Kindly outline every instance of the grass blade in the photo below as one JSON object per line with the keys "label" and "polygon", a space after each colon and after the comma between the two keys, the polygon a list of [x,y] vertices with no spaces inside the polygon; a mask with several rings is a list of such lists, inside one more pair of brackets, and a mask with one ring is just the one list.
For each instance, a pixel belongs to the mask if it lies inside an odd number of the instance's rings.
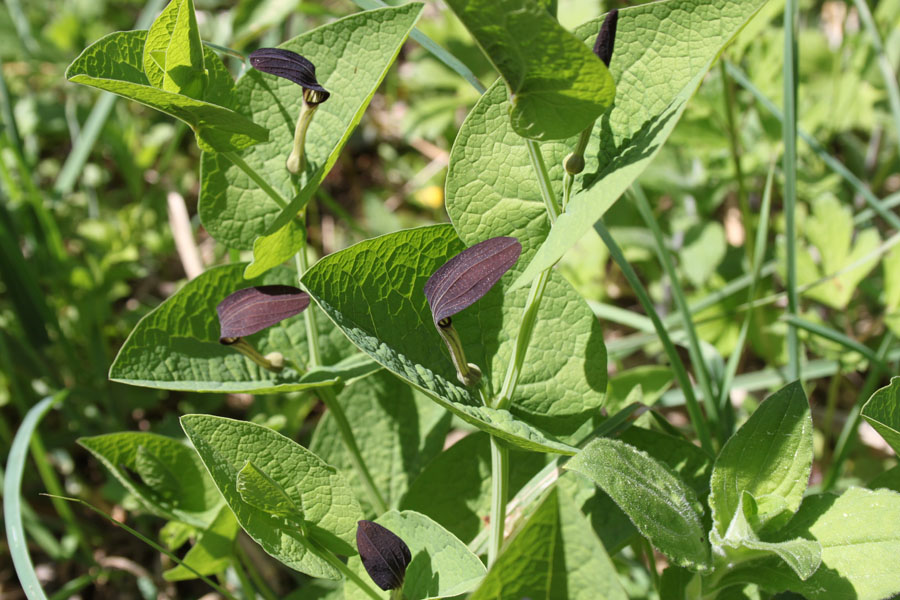
{"label": "grass blade", "polygon": [[622,271],[648,316],[651,320],[668,357],[675,375],[683,392],[686,406],[693,426],[703,448],[710,456],[714,455],[713,445],[708,426],[700,408],[687,372],[646,290],[632,267],[602,221],[595,222],[594,228],[606,245],[611,255]]}
{"label": "grass blade", "polygon": [[[878,199],[867,186],[837,159],[828,152],[813,136],[801,129],[797,129],[799,136],[828,167],[847,181],[853,188],[865,201],[870,208],[894,228],[900,230],[900,218],[886,207],[883,201]],[[780,121],[784,122],[784,116],[774,103],[761,92],[747,77],[741,70],[731,63],[726,63],[726,71],[743,87],[753,95],[762,106]]]}
{"label": "grass blade", "polygon": [[22,519],[22,506],[21,487],[30,441],[39,423],[43,417],[61,397],[46,397],[33,406],[26,415],[14,439],[7,462],[3,486],[3,503],[7,542],[17,576],[28,600],[47,600],[42,589],[35,571],[29,552]]}
{"label": "grass blade", "polygon": [[859,15],[871,39],[876,55],[878,64],[886,87],[897,136],[900,141],[900,91],[894,69],[885,52],[882,41],[870,10],[865,0],[853,0]]}
{"label": "grass blade", "polygon": [[783,320],[794,326],[839,344],[866,357],[875,365],[882,367],[886,367],[875,351],[861,343],[829,327],[809,321],[795,315],[787,314],[782,317]]}
{"label": "grass blade", "polygon": [[637,209],[653,236],[658,259],[668,278],[673,298],[682,320],[682,325],[687,336],[689,353],[695,376],[700,385],[707,411],[707,415],[715,419],[713,425],[717,424],[720,416],[713,391],[707,364],[703,356],[691,313],[660,226],[654,216],[648,201],[638,183],[631,186],[630,194]]}
{"label": "grass blade", "polygon": [[[799,308],[799,294],[797,290],[796,210],[797,106],[797,47],[795,35],[795,18],[797,11],[797,0],[786,0],[784,12],[784,47],[783,70],[784,98],[784,116],[782,127],[784,149],[783,160],[784,188],[783,207],[785,218],[787,288],[788,300],[786,312],[788,316],[797,316]],[[787,340],[789,380],[801,379],[801,367],[800,363],[801,349],[796,323],[789,321]]]}

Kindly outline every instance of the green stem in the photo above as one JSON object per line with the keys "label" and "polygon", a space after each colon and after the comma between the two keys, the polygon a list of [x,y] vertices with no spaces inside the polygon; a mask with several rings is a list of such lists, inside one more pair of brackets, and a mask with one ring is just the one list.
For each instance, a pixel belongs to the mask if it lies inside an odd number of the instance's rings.
{"label": "green stem", "polygon": [[708,372],[706,363],[703,357],[698,337],[686,299],[660,227],[654,216],[646,197],[638,185],[633,185],[632,190],[632,196],[635,201],[635,205],[655,239],[658,258],[669,279],[674,301],[682,318],[684,330],[688,339],[688,348],[691,361],[694,366],[694,373],[702,390],[708,416],[715,419],[716,424],[719,420],[719,409]]}
{"label": "green stem", "polygon": [[506,516],[506,509],[509,491],[509,473],[508,450],[496,437],[491,436],[492,478],[492,489],[490,523],[490,537],[488,549],[488,569],[494,564],[499,556],[503,546]]}
{"label": "green stem", "polygon": [[231,152],[220,153],[241,170],[282,209],[287,207],[288,203],[261,175],[241,158],[237,153]]}
{"label": "green stem", "polygon": [[537,176],[542,198],[544,202],[551,225],[555,223],[560,214],[560,210],[556,202],[554,195],[550,176],[538,143],[534,140],[526,139],[525,141],[534,170]]}
{"label": "green stem", "polygon": [[[383,514],[389,510],[388,506],[375,484],[374,480],[364,461],[345,413],[334,391],[331,387],[318,388],[318,395],[330,412],[337,426],[353,467],[368,495],[374,510],[379,514]],[[308,368],[321,366],[321,356],[318,339],[318,332],[315,316],[316,306],[311,306],[304,312],[309,350]],[[299,278],[308,270],[308,261],[306,255],[306,242],[295,257]]]}
{"label": "green stem", "polygon": [[368,495],[370,501],[377,514],[382,514],[388,511],[389,507],[379,491],[368,469],[357,444],[348,420],[340,404],[334,391],[331,387],[323,387],[318,390],[319,396],[330,412],[337,426],[353,467]]}
{"label": "green stem", "polygon": [[551,268],[541,272],[532,283],[523,313],[516,339],[514,353],[510,360],[502,386],[495,404],[497,409],[508,409],[515,391],[521,372],[534,327],[537,321],[537,315],[544,292],[551,273]]}
{"label": "green stem", "polygon": [[292,151],[286,162],[286,167],[289,172],[295,175],[301,172],[305,166],[305,157],[304,152],[306,135],[310,123],[318,105],[311,105],[303,101],[295,129]]}
{"label": "green stem", "polygon": [[313,540],[309,538],[297,538],[311,551],[326,561],[338,570],[348,579],[354,582],[362,591],[375,600],[383,600],[380,592],[376,590],[329,550],[323,547]]}
{"label": "green stem", "polygon": [[[797,107],[797,79],[796,75],[797,63],[797,47],[795,35],[795,17],[797,10],[797,0],[786,0],[784,12],[784,61],[783,68],[784,102],[783,140],[784,146],[783,164],[784,180],[784,204],[787,269],[788,315],[795,316],[799,313],[799,302],[797,270],[796,227],[795,217],[796,211]],[[801,351],[797,325],[789,322],[787,339],[789,380],[801,379]]]}
{"label": "green stem", "polygon": [[594,228],[606,245],[614,259],[626,278],[651,321],[660,339],[685,398],[685,405],[692,423],[702,447],[711,456],[715,455],[708,425],[697,402],[689,376],[647,292],[633,268],[624,256],[622,251],[601,220],[594,223]]}

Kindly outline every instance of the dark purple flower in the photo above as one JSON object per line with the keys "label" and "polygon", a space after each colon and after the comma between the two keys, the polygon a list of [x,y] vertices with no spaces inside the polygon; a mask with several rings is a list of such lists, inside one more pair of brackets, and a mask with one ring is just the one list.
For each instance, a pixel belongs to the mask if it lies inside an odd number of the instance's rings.
{"label": "dark purple flower", "polygon": [[364,567],[371,578],[382,590],[398,589],[402,586],[407,567],[411,560],[411,553],[405,542],[395,534],[386,528],[374,522],[362,519],[358,522],[357,537],[357,547]]}
{"label": "dark purple flower", "polygon": [[449,317],[465,309],[483,297],[515,263],[519,258],[522,248],[517,239],[510,237],[496,237],[484,241],[461,252],[435,271],[425,284],[424,291],[432,311],[434,323],[439,327],[449,325]]}
{"label": "dark purple flower", "polygon": [[269,285],[247,288],[234,292],[219,303],[217,309],[220,325],[220,343],[230,344],[242,337],[248,336],[273,325],[306,309],[310,302],[310,296],[299,288],[283,285]]}
{"label": "dark purple flower", "polygon": [[608,68],[612,57],[618,18],[618,10],[614,9],[607,13],[606,17],[602,25],[594,46],[593,51]]}
{"label": "dark purple flower", "polygon": [[311,61],[296,53],[288,50],[276,48],[262,48],[251,53],[249,57],[251,66],[257,70],[290,80],[302,87],[304,99],[307,104],[316,105],[321,103],[328,99],[330,93],[321,86],[316,79],[315,72],[315,67]]}

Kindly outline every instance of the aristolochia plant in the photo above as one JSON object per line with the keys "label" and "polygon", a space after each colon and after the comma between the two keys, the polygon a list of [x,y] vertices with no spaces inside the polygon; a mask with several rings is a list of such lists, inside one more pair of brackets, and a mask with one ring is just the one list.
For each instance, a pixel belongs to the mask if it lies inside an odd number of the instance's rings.
{"label": "aristolochia plant", "polygon": [[[852,488],[841,495],[805,495],[813,457],[811,413],[803,388],[794,382],[769,397],[730,439],[711,440],[698,407],[689,405],[702,450],[662,420],[634,422],[643,388],[636,384],[620,412],[606,416],[607,368],[603,333],[589,306],[552,267],[639,176],[671,133],[689,99],[723,48],[759,10],[766,0],[666,0],[623,9],[568,31],[555,20],[555,2],[532,0],[446,0],[501,76],[481,97],[463,124],[451,152],[445,192],[451,224],[404,230],[356,244],[307,265],[306,209],[423,11],[418,2],[357,13],[255,53],[236,83],[215,51],[200,41],[192,0],[172,0],[149,30],[112,33],[90,46],[68,67],[67,79],[128,97],[188,123],[202,152],[199,214],[207,231],[229,249],[252,251],[252,263],[217,266],[190,282],[138,323],[109,370],[114,381],[160,389],[254,394],[307,391],[327,405],[308,449],[264,425],[208,415],[184,415],[180,421],[191,446],[150,433],[117,433],[80,440],[149,512],[169,521],[164,530],[174,549],[194,533],[194,545],[165,577],[175,580],[221,573],[232,564],[239,528],[283,565],[316,578],[343,580],[340,598],[404,598],[626,598],[611,558],[628,546],[654,560],[650,545],[667,558],[657,589],[662,598],[740,597],[747,584],[769,594],[789,590],[814,598],[885,598],[900,591],[900,493]],[[897,440],[897,413],[883,407],[896,384],[873,397],[863,414],[894,444]],[[477,432],[443,451],[453,415]],[[296,270],[282,265],[295,256]]]}

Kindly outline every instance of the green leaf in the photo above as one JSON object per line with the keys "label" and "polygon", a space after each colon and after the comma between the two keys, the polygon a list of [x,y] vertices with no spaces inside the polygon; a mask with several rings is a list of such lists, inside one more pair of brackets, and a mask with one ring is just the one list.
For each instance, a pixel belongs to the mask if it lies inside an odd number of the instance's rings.
{"label": "green leaf", "polygon": [[270,235],[258,236],[253,243],[253,260],[247,266],[244,273],[244,278],[251,279],[257,277],[288,260],[304,248],[306,233],[298,220],[293,219]]}
{"label": "green leaf", "polygon": [[732,565],[762,556],[775,555],[787,564],[801,580],[807,580],[821,565],[821,546],[818,542],[799,537],[781,542],[769,542],[761,540],[755,532],[751,521],[755,522],[758,507],[752,493],[745,491],[742,495],[732,520],[722,537],[714,528],[710,533],[710,538],[716,558],[722,569],[730,569]]}
{"label": "green leaf", "polygon": [[202,100],[207,82],[207,75],[204,66],[204,50],[201,42],[192,0],[172,0],[156,19],[149,29],[144,47],[143,62],[144,71],[152,87]]}
{"label": "green leaf", "polygon": [[169,500],[175,496],[180,490],[180,485],[176,476],[164,462],[145,446],[141,445],[137,447],[134,463],[134,468],[143,482],[158,494]]}
{"label": "green leaf", "polygon": [[592,442],[566,464],[564,468],[586,475],[608,494],[629,517],[641,533],[657,548],[677,564],[694,569],[705,570],[710,566],[709,548],[706,541],[706,531],[702,522],[703,509],[695,493],[667,468],[644,452],[618,440],[599,438]]}
{"label": "green leaf", "polygon": [[[302,88],[288,80],[249,69],[236,84],[237,107],[270,130],[268,143],[257,145],[239,155],[252,168],[265,175],[266,179],[283,198],[292,200],[283,210],[242,171],[223,156],[213,153],[204,153],[201,166],[201,189],[198,209],[204,226],[218,241],[232,248],[250,249],[258,236],[271,235],[286,225],[307,202],[334,164],[419,16],[423,4],[414,2],[400,6],[358,13],[309,31],[278,46],[302,54],[316,66],[317,79],[332,95],[318,107],[307,132],[305,153],[308,171],[296,181],[284,166],[293,144],[295,126],[302,100]],[[255,261],[264,260],[255,254]]]}
{"label": "green leaf", "polygon": [[884,273],[884,293],[885,321],[887,325],[895,335],[900,336],[900,245],[893,247],[885,256],[882,262]]}
{"label": "green leaf", "polygon": [[651,457],[664,465],[673,472],[697,494],[698,498],[704,499],[708,494],[710,475],[712,468],[712,462],[707,454],[700,448],[682,438],[640,427],[633,426],[621,433],[617,438],[627,444],[647,453]]}
{"label": "green leaf", "polygon": [[[207,151],[228,152],[248,147],[268,139],[268,131],[241,114],[226,107],[195,99],[153,87],[143,71],[142,60],[146,31],[130,31],[109,34],[88,47],[67,69],[66,78],[71,81],[115,93],[170,115],[183,121],[193,129],[201,149]],[[220,60],[210,51],[206,56],[208,60]],[[217,84],[217,93],[222,93],[221,85]]]}
{"label": "green leaf", "polygon": [[890,384],[876,391],[863,406],[861,413],[866,420],[888,443],[894,449],[895,453],[900,454],[900,398],[900,377],[892,377]]}
{"label": "green leaf", "polygon": [[[377,487],[390,507],[397,508],[411,481],[417,477],[426,463],[441,452],[450,424],[450,415],[445,411],[390,373],[382,371],[345,389],[338,398],[354,433],[357,444]],[[357,476],[331,413],[326,413],[318,423],[309,446],[311,450],[327,462],[343,470],[367,514],[373,511],[366,501],[366,491]]]}
{"label": "green leaf", "polygon": [[852,598],[856,600],[880,600],[900,593],[900,534],[900,494],[887,490],[873,491],[852,487],[839,497],[829,494],[806,497],[793,520],[778,535],[784,539],[801,538],[818,542],[821,547],[821,567],[804,582],[786,565],[777,558],[750,561],[730,570],[717,582],[721,588],[740,583],[754,583],[771,592],[790,590],[812,600],[832,600],[838,598]]}
{"label": "green leaf", "polygon": [[720,223],[712,221],[691,226],[686,232],[683,246],[679,254],[679,260],[682,272],[693,285],[698,288],[706,284],[726,255],[727,246],[724,228]]}
{"label": "green leaf", "polygon": [[[476,432],[465,437],[437,456],[425,466],[421,474],[412,483],[400,503],[400,508],[413,510],[426,514],[465,542],[470,542],[485,526],[485,519],[489,518],[491,502],[491,453],[489,436],[481,432]],[[520,490],[545,464],[544,457],[537,453],[511,452],[509,476],[509,488],[511,496]]]}
{"label": "green leaf", "polygon": [[268,553],[287,566],[315,577],[338,579],[341,575],[334,567],[310,548],[309,542],[296,525],[245,502],[237,488],[238,476],[249,460],[270,478],[301,508],[312,537],[327,548],[346,555],[352,555],[357,521],[363,516],[348,484],[341,474],[314,454],[288,438],[262,425],[207,415],[186,415],[181,418],[181,423],[222,495],[243,529]]}
{"label": "green leaf", "polygon": [[[553,264],[582,237],[643,171],[653,159],[677,123],[688,101],[723,48],[757,12],[766,0],[713,0],[699,4],[694,0],[669,0],[620,9],[615,48],[610,69],[617,90],[613,106],[597,120],[585,154],[586,166],[584,172],[576,177],[570,202],[545,240],[546,217],[530,225],[529,230],[540,237],[530,243],[542,246],[515,285],[524,285]],[[491,142],[499,148],[486,154],[472,147],[468,152],[479,161],[476,166],[460,165],[460,175],[488,190],[503,190],[520,170],[530,164],[524,149],[511,150],[508,146],[516,146],[510,130],[493,121],[487,128],[484,123],[466,121],[470,131],[490,131]],[[561,184],[562,170],[558,166],[576,142],[571,140],[565,145],[541,146],[557,190]],[[519,227],[525,222],[519,208],[540,200],[540,196],[531,195],[530,185],[522,188],[529,193],[504,203],[504,210]],[[579,39],[592,43],[603,20],[599,18],[579,26],[574,33]],[[498,193],[481,194],[472,201],[474,205],[469,214],[498,206]],[[492,221],[478,232],[484,237],[512,234],[495,229],[497,221]],[[451,166],[447,187],[448,210],[451,202]],[[456,143],[466,145],[466,135],[461,131]],[[463,240],[472,243],[462,232]]]}
{"label": "green leaf", "polygon": [[[306,329],[303,317],[294,317],[247,338],[262,354],[277,350],[285,356],[287,366],[277,374],[260,367],[239,353],[219,343],[219,329],[216,305],[233,291],[255,285],[272,284],[296,285],[296,274],[287,269],[274,270],[257,280],[243,280],[244,264],[235,264],[210,269],[186,285],[140,321],[120,350],[110,370],[110,380],[139,386],[201,392],[236,393],[266,393],[276,391],[293,391],[331,385],[338,380],[338,375],[327,370],[314,370],[302,375],[297,369],[305,366],[307,359]],[[327,364],[334,363],[350,353],[350,346],[339,332],[320,318],[320,340],[324,353],[322,360]]]}
{"label": "green leaf", "polygon": [[253,465],[252,461],[248,460],[238,473],[235,486],[240,498],[247,504],[271,515],[283,517],[299,525],[303,520],[302,509],[296,505],[279,484],[266,474]]}
{"label": "green leaf", "polygon": [[[846,307],[860,283],[878,264],[878,257],[875,252],[880,244],[880,237],[875,227],[860,231],[853,243],[854,226],[850,207],[844,205],[834,196],[826,195],[816,201],[812,207],[813,214],[805,220],[804,229],[805,236],[811,247],[798,254],[798,284],[804,286],[837,272],[869,255],[870,259],[805,291],[804,295],[828,306],[840,309]],[[780,275],[785,278],[786,274],[782,267],[786,261],[779,260]],[[784,243],[778,247],[779,257],[784,254]],[[813,257],[813,252],[820,257],[818,263]]]}
{"label": "green leaf", "polygon": [[[159,516],[184,522],[199,527],[206,527],[215,517],[221,506],[221,497],[196,454],[192,449],[180,441],[156,434],[141,432],[123,432],[97,436],[79,438],[78,443],[94,455],[139,502],[148,511]],[[155,489],[156,485],[164,486],[162,490]],[[137,473],[141,479],[135,478],[132,472]]]}
{"label": "green leaf", "polygon": [[[412,559],[407,569],[402,589],[405,600],[422,600],[434,598],[447,598],[467,593],[475,587],[485,574],[485,568],[481,560],[451,533],[425,515],[412,511],[399,512],[392,510],[374,520],[401,538],[409,548]],[[346,600],[362,600],[370,597],[355,585],[344,585],[344,596]],[[358,556],[353,556],[347,565],[366,581],[370,580]],[[390,592],[381,592],[384,598],[390,598]]]}
{"label": "green leaf", "polygon": [[652,406],[671,385],[674,379],[672,371],[669,367],[647,365],[629,369],[618,373],[609,379],[607,399],[604,407],[610,415],[627,406],[626,400],[634,387],[640,385],[642,389],[642,402],[648,406]]}
{"label": "green leaf", "polygon": [[161,573],[166,581],[178,581],[194,579],[199,576],[186,567],[191,567],[201,575],[211,575],[223,572],[229,565],[233,557],[233,547],[239,528],[238,524],[231,510],[223,504],[217,516],[206,530],[200,533],[196,542],[183,558],[183,563]]}
{"label": "green leaf", "polygon": [[[461,386],[448,353],[432,321],[423,286],[433,272],[464,248],[449,225],[440,225],[403,231],[365,241],[322,259],[303,276],[303,283],[317,302],[354,343],[380,363],[471,424],[525,449],[572,454],[572,450],[540,432],[548,428],[551,434],[569,437],[601,405],[606,384],[605,353],[600,327],[587,305],[569,285],[556,277],[551,278],[539,312],[527,359],[509,412],[483,407],[475,391]],[[508,273],[487,295],[470,308],[454,316],[454,325],[462,340],[468,360],[480,367],[489,386],[498,391],[512,350],[528,291],[507,292],[511,277]]]}
{"label": "green leaf", "polygon": [[725,444],[715,462],[710,483],[711,493],[709,499],[715,530],[720,536],[724,535],[738,508],[744,491],[750,492],[758,505],[758,510],[752,527],[757,533],[770,521],[775,520],[770,526],[775,527],[785,522],[798,509],[807,486],[813,458],[813,435],[809,404],[799,381],[786,386],[765,400],[742,426]]}
{"label": "green leaf", "polygon": [[522,598],[568,598],[574,600],[624,600],[628,597],[621,585],[612,562],[583,516],[575,509],[570,500],[554,488],[541,503],[525,524],[511,539],[477,590],[470,596],[470,600],[501,599],[518,600]]}
{"label": "green leaf", "polygon": [[544,6],[533,0],[448,0],[448,5],[468,29],[507,84],[510,97],[509,117],[511,127],[518,135],[538,140],[564,139],[578,134],[591,125],[612,102],[615,95],[615,85],[605,65],[583,42],[563,28]]}

